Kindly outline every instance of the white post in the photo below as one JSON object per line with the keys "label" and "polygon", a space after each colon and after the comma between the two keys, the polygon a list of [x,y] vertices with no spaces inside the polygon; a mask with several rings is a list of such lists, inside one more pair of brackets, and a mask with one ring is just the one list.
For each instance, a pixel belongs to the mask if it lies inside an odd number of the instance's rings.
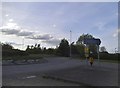
{"label": "white post", "polygon": [[97,49],[98,57],[98,63],[100,67],[100,62],[99,51],[99,45],[97,45]]}

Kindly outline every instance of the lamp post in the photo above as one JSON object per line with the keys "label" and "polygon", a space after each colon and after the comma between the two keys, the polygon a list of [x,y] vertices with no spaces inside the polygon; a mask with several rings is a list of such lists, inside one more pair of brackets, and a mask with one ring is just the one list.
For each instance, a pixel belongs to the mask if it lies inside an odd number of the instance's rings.
{"label": "lamp post", "polygon": [[70,29],[70,59],[71,57],[71,47],[72,35],[72,31]]}
{"label": "lamp post", "polygon": [[98,59],[99,67],[100,65],[100,61],[99,50],[99,45],[97,45],[97,49]]}
{"label": "lamp post", "polygon": [[117,52],[117,48],[115,48],[115,55]]}
{"label": "lamp post", "polygon": [[24,37],[22,37],[22,49],[24,49]]}

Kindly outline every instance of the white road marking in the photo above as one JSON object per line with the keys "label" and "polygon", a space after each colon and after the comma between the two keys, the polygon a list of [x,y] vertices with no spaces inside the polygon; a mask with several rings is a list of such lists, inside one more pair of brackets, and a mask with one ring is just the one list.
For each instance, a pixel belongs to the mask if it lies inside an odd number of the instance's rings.
{"label": "white road marking", "polygon": [[27,76],[29,77],[25,77],[28,78],[35,78],[37,76]]}
{"label": "white road marking", "polygon": [[22,79],[28,79],[37,77],[33,75],[33,76],[22,77],[24,78]]}

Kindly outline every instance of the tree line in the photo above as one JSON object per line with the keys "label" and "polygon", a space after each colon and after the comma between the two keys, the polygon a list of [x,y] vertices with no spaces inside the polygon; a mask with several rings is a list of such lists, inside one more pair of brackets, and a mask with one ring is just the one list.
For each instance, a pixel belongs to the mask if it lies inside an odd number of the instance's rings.
{"label": "tree line", "polygon": [[[19,55],[19,56],[22,55],[37,54],[45,54],[54,55],[68,57],[70,56],[70,49],[71,47],[71,52],[72,56],[76,56],[81,58],[85,58],[85,50],[84,39],[91,39],[96,38],[89,34],[82,34],[78,39],[76,42],[73,42],[70,44],[67,39],[63,38],[65,39],[62,39],[58,47],[54,48],[49,48],[47,49],[46,47],[42,48],[41,49],[41,45],[39,44],[32,45],[28,45],[25,51],[22,51],[18,49],[14,49],[14,47],[9,44],[6,44],[0,43],[2,46],[2,53],[4,58],[4,56]],[[89,45],[90,53],[90,51],[94,53],[94,57],[97,58],[97,49],[96,45],[90,44],[92,45]],[[104,56],[109,54],[104,46],[103,45],[100,49],[101,55],[103,58]]]}
{"label": "tree line", "polygon": [[[41,48],[40,44],[30,45],[32,46],[28,45],[26,51],[28,53],[41,54],[39,53],[44,54],[52,54],[62,56],[69,57],[70,55],[70,49],[71,47],[71,52],[72,56],[76,56],[76,55],[83,58],[85,57],[85,53],[84,50],[85,46],[83,42],[85,38],[86,39],[90,39],[94,38],[92,35],[88,34],[85,34],[81,35],[78,39],[76,43],[72,42],[73,43],[69,44],[68,40],[64,38],[65,39],[62,39],[58,47],[54,48],[50,48],[46,49],[46,47],[42,48]],[[94,45],[89,45],[91,51],[95,53],[96,54],[97,53],[96,48],[96,46]]]}

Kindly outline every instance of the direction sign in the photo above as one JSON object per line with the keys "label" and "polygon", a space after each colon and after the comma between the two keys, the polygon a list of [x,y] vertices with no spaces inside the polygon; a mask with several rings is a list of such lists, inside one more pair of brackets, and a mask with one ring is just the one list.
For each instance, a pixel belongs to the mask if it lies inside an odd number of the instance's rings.
{"label": "direction sign", "polygon": [[101,40],[99,39],[84,39],[84,44],[93,44],[100,45],[101,44]]}
{"label": "direction sign", "polygon": [[87,47],[85,47],[85,53],[89,53],[89,48]]}

